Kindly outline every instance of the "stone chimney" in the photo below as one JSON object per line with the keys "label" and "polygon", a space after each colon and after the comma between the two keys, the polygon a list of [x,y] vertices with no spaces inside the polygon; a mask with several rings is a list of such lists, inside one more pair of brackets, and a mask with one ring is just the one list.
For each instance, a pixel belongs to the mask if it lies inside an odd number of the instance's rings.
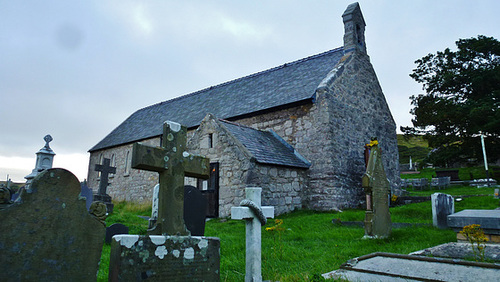
{"label": "stone chimney", "polygon": [[357,3],[350,4],[345,11],[342,16],[344,24],[345,33],[344,34],[344,52],[347,53],[353,51],[358,51],[366,53],[365,36],[364,34],[366,25],[362,14],[360,8],[359,3],[355,2]]}

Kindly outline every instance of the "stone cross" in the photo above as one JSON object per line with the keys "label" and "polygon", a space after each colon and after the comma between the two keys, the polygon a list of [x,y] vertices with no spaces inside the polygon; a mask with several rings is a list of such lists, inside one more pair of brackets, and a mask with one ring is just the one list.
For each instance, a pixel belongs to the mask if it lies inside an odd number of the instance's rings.
{"label": "stone cross", "polygon": [[110,159],[106,158],[103,159],[103,164],[96,164],[95,167],[95,171],[97,171],[101,172],[100,179],[98,194],[101,195],[105,195],[107,187],[109,184],[108,180],[109,174],[113,174],[116,173],[116,167],[114,167],[110,166]]}
{"label": "stone cross", "polygon": [[187,136],[187,128],[175,122],[166,121],[163,126],[162,147],[153,147],[137,143],[133,144],[132,161],[132,168],[159,172],[158,219],[155,227],[149,230],[149,235],[189,235],[189,231],[186,228],[183,215],[184,197],[184,176],[208,179],[209,175],[209,159],[199,156],[193,155],[185,151]]}
{"label": "stone cross", "polygon": [[[261,194],[262,188],[258,187],[250,187],[246,189],[246,194],[247,200],[243,200],[241,206],[246,201],[253,203],[249,205],[231,208],[231,219],[246,219],[246,269],[245,280],[246,282],[253,281],[262,281],[261,268],[261,225],[266,218],[274,218],[274,207],[268,206],[261,207]],[[261,218],[259,219],[258,214],[260,213]]]}

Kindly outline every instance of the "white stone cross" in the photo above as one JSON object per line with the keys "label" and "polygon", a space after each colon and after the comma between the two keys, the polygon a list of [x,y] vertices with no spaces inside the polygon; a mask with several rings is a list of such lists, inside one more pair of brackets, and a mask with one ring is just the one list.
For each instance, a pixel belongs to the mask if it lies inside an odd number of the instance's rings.
{"label": "white stone cross", "polygon": [[[245,282],[258,282],[262,281],[261,266],[261,222],[257,216],[255,211],[249,207],[245,206],[231,207],[231,219],[246,219],[246,267]],[[262,212],[264,218],[274,218],[274,207],[268,206],[261,207],[261,194],[262,188],[258,187],[248,187],[246,190],[246,198],[255,204]]]}

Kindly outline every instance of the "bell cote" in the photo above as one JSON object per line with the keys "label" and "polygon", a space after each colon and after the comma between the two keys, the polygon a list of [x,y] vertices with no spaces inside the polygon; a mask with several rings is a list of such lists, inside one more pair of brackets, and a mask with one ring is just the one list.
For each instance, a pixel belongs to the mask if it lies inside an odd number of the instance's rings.
{"label": "bell cote", "polygon": [[342,16],[344,24],[344,52],[347,53],[353,51],[358,51],[366,53],[365,34],[365,27],[366,25],[358,2],[350,4],[345,11]]}

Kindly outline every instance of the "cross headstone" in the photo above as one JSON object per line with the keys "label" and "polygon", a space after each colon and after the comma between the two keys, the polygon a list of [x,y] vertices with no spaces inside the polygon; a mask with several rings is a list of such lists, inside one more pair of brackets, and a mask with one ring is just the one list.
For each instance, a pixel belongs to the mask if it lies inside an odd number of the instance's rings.
{"label": "cross headstone", "polygon": [[163,127],[162,147],[152,147],[137,143],[133,144],[132,163],[132,168],[154,171],[159,173],[158,218],[156,225],[148,231],[149,235],[116,235],[112,237],[110,261],[109,281],[131,281],[148,279],[152,281],[220,281],[220,239],[198,236],[191,236],[184,223],[184,176],[208,178],[209,174],[209,160],[200,156],[194,156],[185,151],[187,128],[177,123],[166,121]]}
{"label": "cross headstone", "polygon": [[432,211],[433,221],[433,225],[441,229],[448,229],[447,216],[454,213],[454,200],[452,196],[447,194],[439,193],[435,193],[431,195]]}
{"label": "cross headstone", "polygon": [[370,153],[366,171],[362,178],[362,186],[365,190],[367,201],[367,210],[365,214],[365,238],[385,238],[389,236],[391,232],[391,219],[389,209],[389,203],[390,187],[383,166],[381,153],[377,143],[370,146]]}
{"label": "cross headstone", "polygon": [[[231,207],[231,219],[246,219],[246,269],[245,280],[246,282],[253,281],[262,281],[261,268],[261,221],[256,214],[255,210],[247,206]],[[258,187],[248,187],[246,190],[246,198],[255,204],[261,211],[264,218],[274,218],[274,207],[268,206],[261,207],[261,196],[262,188]]]}
{"label": "cross headstone", "polygon": [[98,193],[94,195],[93,199],[96,201],[101,201],[106,204],[107,210],[108,213],[112,213],[114,204],[113,206],[111,199],[111,196],[108,195],[106,190],[109,185],[109,174],[113,174],[116,173],[116,167],[112,167],[110,164],[110,159],[104,157],[103,164],[95,164],[95,171],[100,172],[100,177]]}
{"label": "cross headstone", "polygon": [[16,202],[0,211],[0,225],[3,229],[0,233],[0,263],[2,270],[0,274],[0,281],[65,281],[69,280],[88,281],[95,281],[101,254],[105,229],[103,222],[87,211],[84,200],[80,197],[80,184],[77,178],[69,171],[62,169],[48,169],[37,175],[32,181],[30,190],[23,190],[21,195],[22,201]]}
{"label": "cross headstone", "polygon": [[110,164],[110,159],[106,158],[103,159],[103,164],[96,164],[95,167],[95,171],[101,172],[100,173],[100,180],[98,194],[101,195],[105,195],[106,193],[107,188],[109,184],[109,174],[113,174],[116,173],[116,167],[112,167]]}
{"label": "cross headstone", "polygon": [[203,178],[209,178],[209,159],[201,156],[196,156],[186,152],[187,131],[186,127],[174,122],[166,121],[163,126],[162,147],[153,147],[138,143],[133,144],[132,161],[132,168],[158,172],[159,176],[158,219],[154,228],[149,230],[149,234],[162,235],[189,235],[184,222],[184,176]]}

